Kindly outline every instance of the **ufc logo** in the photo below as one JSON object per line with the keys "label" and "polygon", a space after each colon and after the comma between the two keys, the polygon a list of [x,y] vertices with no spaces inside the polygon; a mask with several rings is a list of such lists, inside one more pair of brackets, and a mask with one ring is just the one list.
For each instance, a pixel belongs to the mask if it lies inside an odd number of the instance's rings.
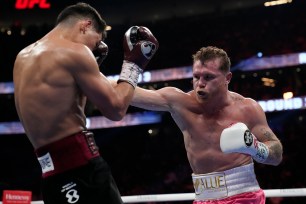
{"label": "ufc logo", "polygon": [[17,9],[33,9],[35,5],[39,5],[37,6],[42,9],[47,9],[51,7],[50,3],[47,2],[47,0],[16,0],[15,7]]}

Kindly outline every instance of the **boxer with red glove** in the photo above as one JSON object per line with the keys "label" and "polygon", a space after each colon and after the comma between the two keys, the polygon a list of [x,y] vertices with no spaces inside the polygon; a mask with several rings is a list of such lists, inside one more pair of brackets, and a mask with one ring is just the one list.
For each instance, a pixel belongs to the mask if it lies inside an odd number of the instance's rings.
{"label": "boxer with red glove", "polygon": [[95,57],[99,67],[107,56],[108,54],[108,48],[107,44],[106,44],[102,41],[100,41],[97,46],[95,50],[93,50],[93,53]]}
{"label": "boxer with red glove", "polygon": [[123,63],[122,68],[118,82],[125,81],[131,84],[135,88],[137,85],[139,74],[143,72],[143,70],[147,65],[157,50],[159,46],[158,42],[154,36],[148,28],[141,26],[133,26],[128,29],[124,36],[123,44],[124,52],[124,59]]}
{"label": "boxer with red glove", "polygon": [[227,153],[242,153],[246,154],[251,155],[254,160],[258,162],[263,163],[267,158],[269,154],[269,148],[263,143],[258,141],[256,137],[250,131],[247,126],[243,123],[239,122],[239,123],[234,124],[227,128],[222,131],[220,139],[220,145],[222,152]]}

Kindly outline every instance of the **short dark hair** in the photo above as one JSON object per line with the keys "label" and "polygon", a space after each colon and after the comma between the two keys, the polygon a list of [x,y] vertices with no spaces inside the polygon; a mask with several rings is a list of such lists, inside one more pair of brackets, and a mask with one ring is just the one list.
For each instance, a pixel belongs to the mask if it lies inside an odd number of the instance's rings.
{"label": "short dark hair", "polygon": [[193,61],[194,62],[198,60],[199,60],[202,62],[213,59],[217,58],[221,58],[222,62],[222,63],[219,69],[224,72],[229,72],[230,70],[231,62],[227,54],[223,49],[212,46],[207,46],[209,47],[203,47],[194,54],[192,55]]}
{"label": "short dark hair", "polygon": [[68,6],[63,10],[62,10],[58,16],[56,21],[56,25],[67,20],[71,18],[76,18],[80,19],[87,18],[91,19],[93,22],[93,26],[96,31],[100,33],[103,33],[103,36],[105,36],[106,23],[102,18],[96,9],[86,3],[80,2],[79,3],[72,5]]}

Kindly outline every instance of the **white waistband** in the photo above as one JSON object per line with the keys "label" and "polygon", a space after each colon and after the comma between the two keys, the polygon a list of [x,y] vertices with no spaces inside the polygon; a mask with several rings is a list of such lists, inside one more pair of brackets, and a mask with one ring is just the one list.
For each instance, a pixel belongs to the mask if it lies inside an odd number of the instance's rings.
{"label": "white waistband", "polygon": [[192,174],[192,176],[195,192],[195,200],[204,200],[219,199],[224,198],[238,194],[246,192],[256,191],[260,189],[256,177],[254,170],[254,164],[253,163],[246,165],[227,170],[223,172],[215,172],[207,174]]}

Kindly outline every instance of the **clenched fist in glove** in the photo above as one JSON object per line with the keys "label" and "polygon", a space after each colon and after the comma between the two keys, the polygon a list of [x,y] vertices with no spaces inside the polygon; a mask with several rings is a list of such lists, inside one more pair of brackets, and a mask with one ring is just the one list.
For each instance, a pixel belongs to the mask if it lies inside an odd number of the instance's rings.
{"label": "clenched fist in glove", "polygon": [[242,153],[246,154],[251,155],[254,160],[261,163],[265,161],[267,158],[269,154],[269,148],[263,143],[258,141],[256,137],[251,133],[247,126],[243,123],[239,122],[223,130],[221,134],[220,141],[220,145],[222,152],[227,153]]}
{"label": "clenched fist in glove", "polygon": [[93,53],[97,61],[99,67],[101,64],[107,56],[108,54],[108,46],[102,41],[101,40],[94,51],[93,49]]}
{"label": "clenched fist in glove", "polygon": [[138,86],[137,85],[139,75],[147,65],[152,57],[153,57],[158,48],[159,44],[154,36],[148,28],[141,26],[133,26],[127,30],[124,36],[123,44],[124,52],[124,59],[121,73],[119,78],[119,82],[121,81],[125,81],[129,83],[134,87]]}

